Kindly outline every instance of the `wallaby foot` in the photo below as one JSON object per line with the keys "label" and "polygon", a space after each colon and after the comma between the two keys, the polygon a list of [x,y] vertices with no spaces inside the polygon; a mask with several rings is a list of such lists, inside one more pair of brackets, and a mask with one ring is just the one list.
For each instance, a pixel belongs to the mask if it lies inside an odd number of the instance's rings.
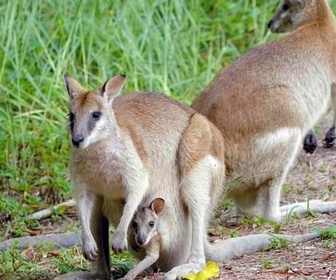
{"label": "wallaby foot", "polygon": [[326,136],[324,140],[323,141],[323,147],[326,148],[332,148],[334,146],[335,142],[334,142],[336,138],[335,127],[336,126],[332,126],[328,131],[326,134]]}
{"label": "wallaby foot", "polygon": [[97,259],[99,252],[97,245],[94,239],[92,238],[83,238],[82,241],[83,242],[82,251],[84,258],[90,261],[94,261],[97,260]]}
{"label": "wallaby foot", "polygon": [[310,130],[305,137],[303,145],[303,148],[306,153],[313,154],[316,149],[318,145],[318,141],[314,132],[312,131],[314,130]]}
{"label": "wallaby foot", "polygon": [[127,249],[127,243],[126,234],[118,231],[115,231],[115,232],[112,238],[112,248],[115,253],[120,253]]}

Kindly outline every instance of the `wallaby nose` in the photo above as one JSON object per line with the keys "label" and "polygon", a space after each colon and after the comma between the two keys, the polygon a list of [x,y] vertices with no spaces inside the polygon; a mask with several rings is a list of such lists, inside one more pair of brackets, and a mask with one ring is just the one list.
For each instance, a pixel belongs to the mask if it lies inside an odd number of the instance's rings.
{"label": "wallaby nose", "polygon": [[138,236],[136,241],[139,246],[143,246],[146,240],[144,237],[140,236]]}
{"label": "wallaby nose", "polygon": [[272,19],[268,22],[267,27],[270,28],[273,22],[273,19]]}
{"label": "wallaby nose", "polygon": [[79,147],[82,142],[84,141],[84,137],[81,135],[77,135],[79,136],[74,137],[76,136],[72,137],[72,142],[75,147]]}

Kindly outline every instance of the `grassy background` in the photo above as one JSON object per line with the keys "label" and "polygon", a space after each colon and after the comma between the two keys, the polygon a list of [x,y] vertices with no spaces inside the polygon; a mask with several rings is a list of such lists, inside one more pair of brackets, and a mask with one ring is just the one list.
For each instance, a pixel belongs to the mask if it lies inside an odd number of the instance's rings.
{"label": "grassy background", "polygon": [[71,187],[67,178],[67,167],[69,155],[69,144],[67,132],[67,95],[62,77],[66,71],[89,88],[99,87],[109,76],[123,73],[128,75],[126,91],[143,90],[163,92],[188,105],[221,68],[253,47],[271,38],[265,26],[278,5],[278,0],[208,0],[142,0],[132,1],[118,0],[102,1],[76,0],[72,1],[54,0],[37,0],[33,1],[15,0],[0,0],[0,184],[0,219],[10,216],[9,222],[0,224],[0,241],[13,237],[27,235],[26,228],[40,226],[26,219],[27,214],[49,205],[71,197]]}
{"label": "grassy background", "polygon": [[277,5],[276,1],[247,1],[226,1],[222,0],[202,1],[145,0],[133,1],[116,0],[110,1],[83,1],[41,0],[32,1],[12,0],[1,1],[0,12],[0,47],[0,124],[0,190],[1,196],[0,207],[11,213],[26,213],[46,204],[71,196],[71,188],[67,180],[67,167],[69,151],[69,143],[67,133],[67,94],[64,87],[63,76],[67,71],[89,88],[98,87],[110,76],[124,72],[128,77],[126,91],[143,90],[163,92],[189,105],[193,99],[221,68],[254,46],[266,40],[266,24]]}

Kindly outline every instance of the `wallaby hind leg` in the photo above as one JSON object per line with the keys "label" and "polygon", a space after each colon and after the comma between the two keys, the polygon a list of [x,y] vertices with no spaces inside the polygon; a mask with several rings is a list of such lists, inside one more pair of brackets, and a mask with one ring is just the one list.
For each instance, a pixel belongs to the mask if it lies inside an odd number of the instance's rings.
{"label": "wallaby hind leg", "polygon": [[[209,136],[211,132],[211,128],[203,116],[196,114],[190,119],[190,124],[184,134],[179,149],[179,163],[181,179],[181,192],[182,198],[188,208],[191,218],[192,230],[190,254],[187,263],[178,266],[174,268],[165,275],[165,279],[175,279],[189,273],[195,273],[203,269],[206,261],[204,251],[204,239],[206,235],[206,229],[208,221],[208,217],[215,203],[212,199],[213,192],[219,195],[222,185],[222,180],[224,176],[224,168],[222,162],[211,154],[211,148],[213,144],[213,139]],[[219,145],[219,155],[223,154],[222,140]],[[213,183],[218,184],[213,188]]]}
{"label": "wallaby hind leg", "polygon": [[281,190],[281,186],[283,181],[283,177],[279,177],[275,179],[269,179],[260,184],[256,187],[243,194],[239,194],[232,197],[236,204],[238,213],[242,212],[247,215],[252,214],[259,217],[265,217],[272,220],[279,221],[281,220],[281,216],[279,208]]}
{"label": "wallaby hind leg", "polygon": [[188,208],[191,218],[192,230],[190,254],[186,264],[179,265],[171,270],[165,275],[165,279],[175,279],[190,273],[196,273],[203,269],[206,262],[203,242],[205,234],[205,229],[207,225],[207,211],[211,210],[210,199],[211,169],[209,171],[210,158],[205,158],[185,177],[184,177],[181,185],[182,196]]}
{"label": "wallaby hind leg", "polygon": [[252,171],[255,176],[251,180],[256,183],[248,185],[248,188],[242,188],[243,192],[239,191],[232,196],[237,206],[241,211],[253,214],[277,221],[281,220],[280,204],[281,188],[289,169],[295,158],[302,139],[300,130],[292,128],[281,128],[277,131],[265,135],[257,139],[254,144],[253,151],[260,154],[253,155],[254,158],[261,158],[262,162],[257,162],[258,170]]}

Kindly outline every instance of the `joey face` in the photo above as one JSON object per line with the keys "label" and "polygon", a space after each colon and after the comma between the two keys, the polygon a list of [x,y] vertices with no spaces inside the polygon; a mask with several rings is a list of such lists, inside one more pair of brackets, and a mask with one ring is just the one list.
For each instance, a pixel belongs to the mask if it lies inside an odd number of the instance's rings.
{"label": "joey face", "polygon": [[312,0],[283,0],[280,5],[276,13],[273,17],[268,23],[268,27],[273,33],[277,33],[290,32],[301,26],[310,20],[311,16],[311,8],[308,2]]}
{"label": "joey face", "polygon": [[158,219],[158,215],[153,211],[149,208],[142,208],[136,212],[131,225],[135,235],[135,240],[137,244],[141,247],[146,246],[157,232]]}
{"label": "joey face", "polygon": [[121,75],[109,79],[100,89],[93,91],[88,91],[81,86],[78,82],[69,76],[65,74],[65,82],[67,90],[69,94],[70,100],[69,127],[73,146],[77,148],[85,148],[94,143],[105,139],[115,130],[117,126],[112,109],[112,103],[114,99],[120,92],[124,84],[126,77]]}
{"label": "joey face", "polygon": [[135,240],[138,245],[142,247],[147,245],[151,240],[158,232],[158,228],[159,220],[160,216],[164,209],[165,205],[164,199],[160,198],[156,198],[150,203],[149,207],[140,208],[135,214],[132,221],[131,225],[135,235]]}

